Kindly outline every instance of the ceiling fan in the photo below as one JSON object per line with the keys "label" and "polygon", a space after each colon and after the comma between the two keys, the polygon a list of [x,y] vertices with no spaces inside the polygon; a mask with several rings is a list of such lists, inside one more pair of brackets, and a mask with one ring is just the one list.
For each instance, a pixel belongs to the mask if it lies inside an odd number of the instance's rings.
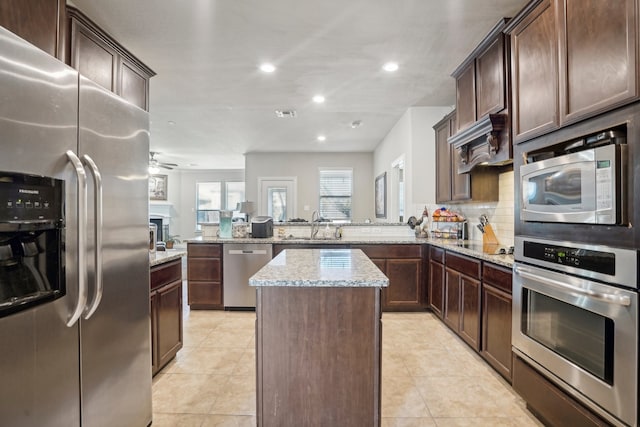
{"label": "ceiling fan", "polygon": [[155,159],[155,155],[160,153],[150,151],[149,168],[149,173],[154,174],[159,172],[159,168],[163,168],[166,169],[171,170],[179,165],[173,163],[169,163],[161,162]]}

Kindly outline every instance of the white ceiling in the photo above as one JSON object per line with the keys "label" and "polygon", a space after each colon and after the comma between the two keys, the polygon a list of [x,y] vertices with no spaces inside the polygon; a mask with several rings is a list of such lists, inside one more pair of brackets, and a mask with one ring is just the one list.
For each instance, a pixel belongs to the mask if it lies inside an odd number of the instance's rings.
{"label": "white ceiling", "polygon": [[[450,106],[455,104],[455,84],[450,74],[502,16],[514,16],[529,0],[113,0],[72,0],[76,6],[157,73],[150,84],[151,147],[160,161],[176,162],[184,169],[215,169],[244,168],[244,153],[272,151],[303,152],[334,152],[373,151],[409,106]],[[296,110],[298,115],[292,119],[278,119],[273,112],[278,109]],[[272,74],[264,74],[257,69],[261,62],[271,62],[279,68]],[[380,67],[387,61],[397,61],[400,67],[396,73],[383,72]],[[319,92],[327,98],[324,104],[314,104],[310,99]],[[360,119],[363,125],[353,130],[349,124]],[[316,139],[318,134],[326,134],[327,140],[320,144]]]}

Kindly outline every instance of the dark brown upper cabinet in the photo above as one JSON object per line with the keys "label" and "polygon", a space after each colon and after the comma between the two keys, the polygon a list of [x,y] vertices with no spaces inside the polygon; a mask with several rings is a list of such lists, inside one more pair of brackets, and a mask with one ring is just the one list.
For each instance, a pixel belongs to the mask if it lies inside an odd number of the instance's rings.
{"label": "dark brown upper cabinet", "polygon": [[1,0],[0,5],[0,25],[51,55],[64,61],[65,43],[65,0]]}
{"label": "dark brown upper cabinet", "polygon": [[457,173],[468,173],[477,165],[499,165],[510,163],[512,159],[512,146],[510,137],[508,117],[509,101],[509,77],[507,72],[508,40],[503,32],[509,18],[502,18],[481,42],[452,74],[456,81],[456,110],[458,115],[456,132],[449,139],[459,157]]}
{"label": "dark brown upper cabinet", "polygon": [[603,1],[599,0],[533,0],[509,24],[504,32],[511,35],[511,62],[513,110],[512,123],[514,142],[518,143],[587,118],[603,113],[638,99],[638,62],[637,58],[638,40],[638,16],[636,12],[636,0]]}
{"label": "dark brown upper cabinet", "polygon": [[155,73],[123,47],[87,17],[75,8],[67,7],[70,47],[69,64],[86,77],[143,109],[148,110],[149,104],[149,80]]}

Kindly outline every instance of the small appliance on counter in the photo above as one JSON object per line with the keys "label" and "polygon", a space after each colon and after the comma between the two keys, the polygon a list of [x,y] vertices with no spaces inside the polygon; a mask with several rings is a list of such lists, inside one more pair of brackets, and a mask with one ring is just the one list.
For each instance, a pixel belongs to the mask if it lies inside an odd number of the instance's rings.
{"label": "small appliance on counter", "polygon": [[273,221],[272,217],[266,216],[257,216],[251,219],[251,233],[253,238],[268,238],[273,236]]}

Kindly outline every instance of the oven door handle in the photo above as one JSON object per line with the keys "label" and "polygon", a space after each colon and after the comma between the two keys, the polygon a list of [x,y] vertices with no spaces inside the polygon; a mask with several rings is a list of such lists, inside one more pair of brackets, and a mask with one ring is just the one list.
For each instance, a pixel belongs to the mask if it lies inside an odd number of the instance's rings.
{"label": "oven door handle", "polygon": [[87,279],[86,246],[87,238],[87,191],[86,172],[80,160],[72,150],[68,150],[66,153],[68,159],[72,164],[77,176],[78,198],[77,196],[78,210],[77,250],[78,274],[78,299],[73,312],[67,322],[67,327],[72,327],[79,319],[86,305],[87,299],[87,287],[86,283]]}
{"label": "oven door handle", "polygon": [[103,217],[103,187],[101,174],[97,166],[90,156],[84,154],[82,159],[88,166],[94,180],[94,229],[95,249],[94,253],[95,273],[95,289],[93,301],[85,310],[84,319],[89,319],[97,309],[101,301],[103,294],[103,280],[102,257],[102,239]]}
{"label": "oven door handle", "polygon": [[561,290],[568,291],[593,299],[623,306],[631,306],[631,301],[630,297],[607,293],[596,292],[591,290],[585,289],[567,284],[563,282],[553,279],[539,276],[535,274],[530,270],[524,267],[516,266],[514,270],[516,274],[518,274],[523,277]]}

